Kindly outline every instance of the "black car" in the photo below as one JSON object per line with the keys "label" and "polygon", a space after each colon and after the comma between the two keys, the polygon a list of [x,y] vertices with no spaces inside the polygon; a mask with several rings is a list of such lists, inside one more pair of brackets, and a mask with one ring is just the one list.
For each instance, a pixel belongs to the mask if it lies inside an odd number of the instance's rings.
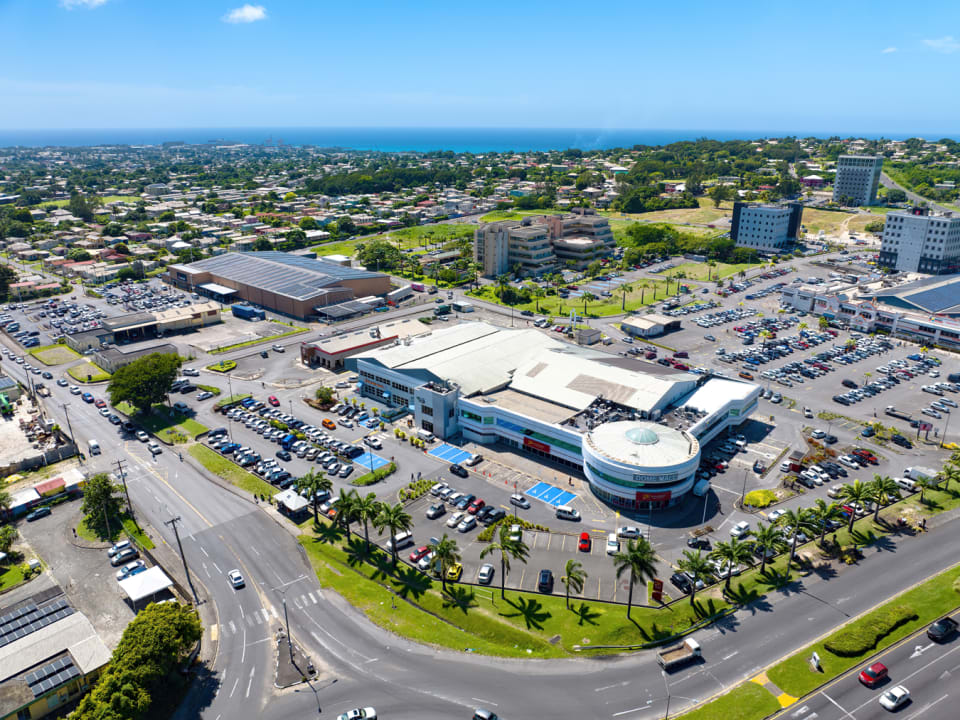
{"label": "black car", "polygon": [[689,578],[683,573],[673,573],[670,579],[672,584],[685,594],[690,594],[693,588],[692,584]]}
{"label": "black car", "polygon": [[833,401],[845,406],[850,406],[850,401],[846,398],[842,396],[837,395],[832,397]]}
{"label": "black car", "polygon": [[529,310],[525,310],[520,313],[523,316],[531,317],[534,316],[534,312]]}
{"label": "black car", "polygon": [[552,571],[548,569],[543,569],[539,571],[537,587],[538,591],[542,593],[548,593],[552,592],[554,581]]}
{"label": "black car", "polygon": [[260,352],[260,356],[263,358],[269,358],[269,354],[268,351],[264,350]]}
{"label": "black car", "polygon": [[276,456],[281,459],[285,461],[290,461],[292,456],[287,450],[281,449],[276,452]]}
{"label": "black car", "polygon": [[476,496],[472,494],[467,494],[462,497],[456,502],[456,506],[458,510],[465,510],[476,498]]}
{"label": "black car", "polygon": [[834,444],[838,442],[838,438],[834,435],[828,433],[823,439],[826,444]]}
{"label": "black car", "polygon": [[686,542],[688,547],[697,550],[704,550],[708,551],[711,550],[711,543],[707,538],[697,537],[689,537]]}
{"label": "black car", "polygon": [[852,389],[854,389],[858,387],[856,383],[853,381],[849,379],[844,379],[841,384],[846,387]]}
{"label": "black car", "polygon": [[449,469],[451,473],[458,476],[462,478],[468,478],[469,474],[467,470],[458,464],[452,464]]}
{"label": "black car", "polygon": [[957,632],[958,624],[952,617],[944,617],[931,624],[927,629],[926,633],[928,638],[936,642],[943,642],[951,637]]}
{"label": "black car", "polygon": [[912,443],[908,439],[903,436],[899,434],[891,435],[891,441],[900,446],[906,448],[912,448]]}
{"label": "black car", "polygon": [[44,379],[48,379],[48,380],[53,378],[53,376],[50,372],[46,371],[41,374]]}
{"label": "black car", "polygon": [[491,510],[485,514],[481,521],[484,525],[490,525],[502,519],[506,516],[506,512],[501,508],[491,508],[491,506],[486,506],[483,510]]}
{"label": "black car", "polygon": [[26,521],[31,522],[52,514],[51,508],[48,506],[39,506],[26,515]]}

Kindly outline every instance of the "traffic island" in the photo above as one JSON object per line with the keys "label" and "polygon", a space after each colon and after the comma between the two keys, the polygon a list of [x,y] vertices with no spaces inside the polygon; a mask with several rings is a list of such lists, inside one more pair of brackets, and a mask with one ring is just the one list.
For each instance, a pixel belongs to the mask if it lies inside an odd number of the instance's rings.
{"label": "traffic island", "polygon": [[283,630],[278,630],[275,636],[277,641],[277,667],[275,683],[276,687],[282,689],[313,679],[317,674],[315,667],[310,659],[294,641],[293,643]]}

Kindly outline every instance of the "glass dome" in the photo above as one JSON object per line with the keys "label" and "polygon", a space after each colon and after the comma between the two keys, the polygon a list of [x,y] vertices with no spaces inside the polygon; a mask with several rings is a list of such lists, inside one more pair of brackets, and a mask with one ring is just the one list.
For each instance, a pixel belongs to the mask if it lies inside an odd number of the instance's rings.
{"label": "glass dome", "polygon": [[651,445],[659,442],[659,437],[656,432],[649,428],[634,428],[626,431],[625,436],[633,443],[639,445]]}

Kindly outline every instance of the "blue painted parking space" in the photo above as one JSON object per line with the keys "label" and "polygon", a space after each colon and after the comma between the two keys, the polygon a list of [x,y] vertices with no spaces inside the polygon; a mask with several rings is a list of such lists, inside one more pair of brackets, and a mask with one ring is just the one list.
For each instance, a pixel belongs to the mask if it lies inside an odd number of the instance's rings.
{"label": "blue painted parking space", "polygon": [[471,457],[471,453],[456,447],[444,443],[429,451],[429,454],[452,464],[459,464],[466,461]]}
{"label": "blue painted parking space", "polygon": [[389,461],[375,454],[368,452],[364,452],[363,454],[354,458],[354,465],[362,472],[368,472],[379,469],[389,464]]}
{"label": "blue painted parking space", "polygon": [[524,493],[525,495],[542,501],[554,507],[568,504],[576,498],[576,494],[561,489],[544,482],[539,482],[532,488]]}

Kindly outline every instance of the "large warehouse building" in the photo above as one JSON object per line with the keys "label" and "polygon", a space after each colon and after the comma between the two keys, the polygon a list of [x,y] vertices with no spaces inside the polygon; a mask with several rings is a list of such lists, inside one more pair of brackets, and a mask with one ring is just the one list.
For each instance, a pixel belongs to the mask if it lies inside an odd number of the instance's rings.
{"label": "large warehouse building", "polygon": [[301,319],[315,318],[323,313],[322,308],[349,303],[358,298],[385,295],[390,289],[389,277],[381,273],[347,267],[338,264],[282,252],[269,251],[265,252],[232,252],[187,264],[173,264],[168,267],[167,280],[177,287],[206,295],[221,302],[245,301],[273,311]]}
{"label": "large warehouse building", "polygon": [[445,439],[456,436],[486,444],[498,442],[584,473],[597,497],[614,506],[633,509],[669,507],[682,501],[693,489],[702,445],[729,427],[741,424],[756,408],[760,390],[755,384],[678,372],[638,362],[636,368],[619,367],[617,356],[565,344],[533,329],[511,330],[473,321],[364,352],[348,359],[345,365],[359,373],[359,392],[384,404],[410,410],[418,427]]}

